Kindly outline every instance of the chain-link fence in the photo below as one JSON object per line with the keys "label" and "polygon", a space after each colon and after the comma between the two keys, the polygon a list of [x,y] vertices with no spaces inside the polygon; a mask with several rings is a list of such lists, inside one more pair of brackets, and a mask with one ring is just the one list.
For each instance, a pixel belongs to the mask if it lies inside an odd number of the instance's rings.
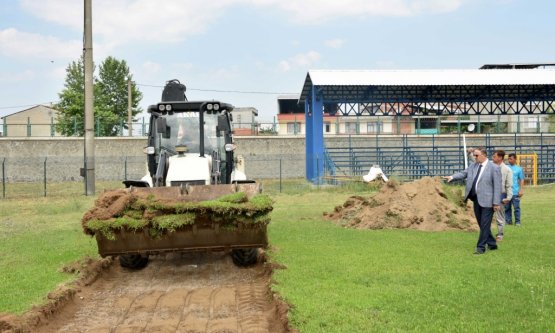
{"label": "chain-link fence", "polygon": [[[76,184],[84,181],[80,171],[84,164],[82,157],[36,157],[32,158],[0,158],[0,165],[1,187],[0,198],[36,197],[74,194],[79,195],[85,193]],[[281,192],[287,188],[293,191],[311,189],[312,185],[304,180],[304,155],[296,155],[292,154],[261,157],[245,157],[245,171],[249,178],[268,184],[268,190],[275,192]],[[147,174],[146,156],[125,156],[117,157],[95,156],[95,180],[100,183],[102,189],[108,187],[114,188],[123,187],[122,180],[138,180]]]}
{"label": "chain-link fence", "polygon": [[[451,174],[464,169],[465,152],[463,142],[464,136],[368,136],[364,137],[356,136],[326,138],[326,153],[322,156],[311,157],[314,161],[309,161],[308,166],[322,171],[316,173],[317,177],[310,183],[306,182],[307,159],[302,149],[298,149],[299,140],[294,140],[285,145],[269,145],[265,144],[255,145],[256,138],[242,154],[245,160],[245,172],[249,178],[265,183],[273,192],[290,191],[299,191],[327,184],[343,184],[360,182],[374,164],[379,164],[386,175],[406,179],[416,179],[426,176],[438,176]],[[20,196],[45,196],[63,194],[70,187],[62,185],[82,182],[81,171],[84,165],[82,156],[75,156],[74,148],[70,148],[74,156],[28,157],[0,157],[1,198],[12,198]],[[503,149],[508,153],[513,152],[523,156],[528,155],[527,163],[523,164],[527,180],[539,184],[555,182],[555,135],[518,135],[482,135],[466,136],[466,147],[485,147],[490,156],[496,149]],[[144,155],[122,156],[107,156],[97,155],[95,159],[95,177],[98,182],[113,182],[117,187],[122,186],[120,182],[127,179],[134,180],[141,179],[147,172],[146,159]],[[33,143],[29,147],[33,151],[42,150]],[[280,151],[291,151],[291,153],[271,153],[272,149]]]}

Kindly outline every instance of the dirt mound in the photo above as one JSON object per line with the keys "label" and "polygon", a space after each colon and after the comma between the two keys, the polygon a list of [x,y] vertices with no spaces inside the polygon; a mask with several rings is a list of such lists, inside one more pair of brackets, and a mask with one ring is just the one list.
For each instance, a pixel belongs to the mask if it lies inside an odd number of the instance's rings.
{"label": "dirt mound", "polygon": [[17,332],[18,327],[20,326],[19,321],[19,320],[15,315],[9,314],[0,313],[0,332]]}
{"label": "dirt mound", "polygon": [[416,181],[400,185],[394,181],[387,182],[376,195],[370,197],[352,196],[341,206],[337,206],[332,213],[323,213],[327,217],[346,227],[361,229],[381,229],[408,228],[429,231],[460,230],[474,231],[478,229],[471,210],[471,205],[464,202],[463,193],[459,188],[443,185],[439,177],[425,177]]}

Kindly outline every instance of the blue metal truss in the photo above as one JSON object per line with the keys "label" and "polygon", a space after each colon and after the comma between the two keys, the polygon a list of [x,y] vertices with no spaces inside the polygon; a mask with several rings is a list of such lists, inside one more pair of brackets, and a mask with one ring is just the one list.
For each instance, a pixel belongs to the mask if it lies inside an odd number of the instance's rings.
{"label": "blue metal truss", "polygon": [[483,102],[496,101],[500,102],[511,101],[519,101],[523,102],[553,100],[555,99],[555,85],[485,85],[451,86],[438,85],[436,86],[316,86],[317,93],[322,96],[325,102],[334,102],[338,103],[353,102],[393,102],[414,103],[423,102],[427,103],[444,101],[445,102]]}
{"label": "blue metal truss", "polygon": [[328,107],[326,112],[339,114],[343,116],[405,116],[478,115],[542,114],[555,113],[555,85],[539,85],[437,85],[415,86],[364,86],[340,85],[312,86],[305,101],[306,137],[306,178],[313,182],[318,181],[323,174],[324,163],[323,120],[324,106]]}

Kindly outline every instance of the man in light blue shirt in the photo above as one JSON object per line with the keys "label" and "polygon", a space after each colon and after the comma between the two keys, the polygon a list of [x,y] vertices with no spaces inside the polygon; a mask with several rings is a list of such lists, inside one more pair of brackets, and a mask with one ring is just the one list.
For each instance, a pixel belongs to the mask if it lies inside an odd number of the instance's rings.
{"label": "man in light blue shirt", "polygon": [[509,167],[512,171],[513,177],[512,190],[513,196],[509,202],[505,207],[506,223],[508,225],[512,224],[512,210],[514,207],[514,218],[516,227],[521,225],[521,220],[520,201],[523,194],[524,180],[524,174],[522,168],[516,164],[516,159],[517,157],[515,153],[510,153],[508,159],[509,163]]}

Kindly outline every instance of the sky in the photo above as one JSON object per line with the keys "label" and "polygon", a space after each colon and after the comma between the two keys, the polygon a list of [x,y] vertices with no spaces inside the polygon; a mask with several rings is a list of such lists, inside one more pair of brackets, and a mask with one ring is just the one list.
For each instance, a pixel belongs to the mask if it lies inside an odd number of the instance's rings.
{"label": "sky", "polygon": [[[143,97],[140,106],[144,109],[160,101],[162,88],[167,80],[177,79],[186,85],[188,100],[216,99],[240,107],[256,107],[261,122],[271,122],[277,113],[277,96],[284,94],[300,94],[307,72],[314,69],[475,69],[486,63],[555,63],[555,25],[553,21],[555,1],[521,0],[301,0],[294,1],[261,0],[93,0],[93,60],[97,65],[109,56],[126,61]],[[67,65],[81,56],[83,47],[83,0],[0,0],[0,117],[40,104],[55,103],[64,87]]]}

